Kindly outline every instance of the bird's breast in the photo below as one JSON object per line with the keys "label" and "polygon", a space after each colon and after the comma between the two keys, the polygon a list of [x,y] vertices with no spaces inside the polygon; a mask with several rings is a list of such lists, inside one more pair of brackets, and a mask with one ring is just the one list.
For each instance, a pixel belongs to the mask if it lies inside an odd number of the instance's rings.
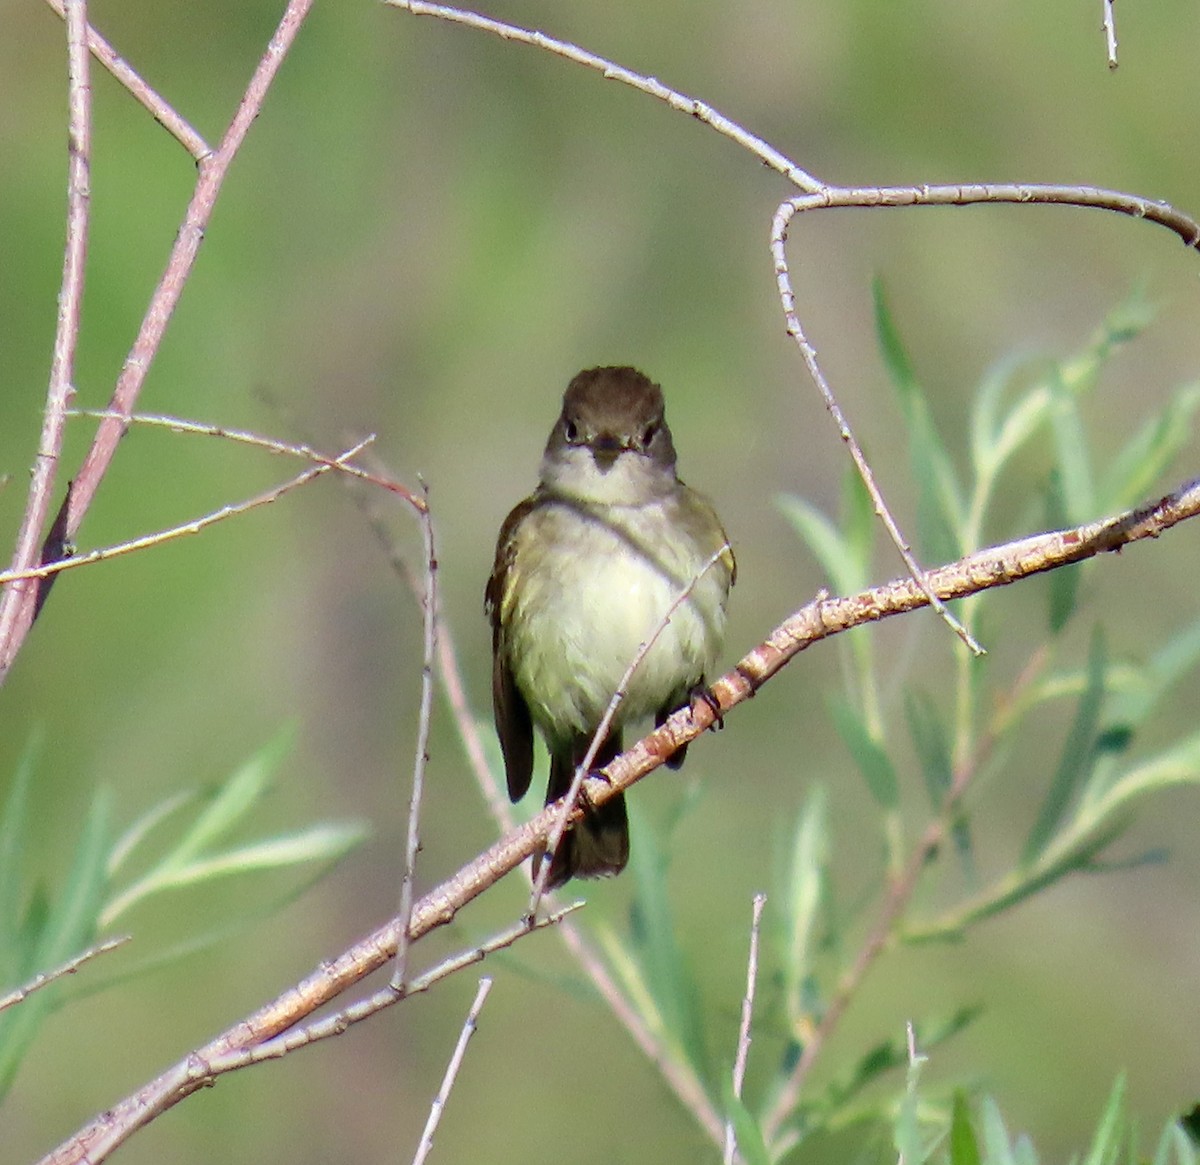
{"label": "bird's breast", "polygon": [[[538,724],[554,738],[594,729],[643,643],[651,637],[673,603],[701,570],[721,541],[710,545],[665,502],[639,507],[591,507],[558,501],[533,510],[519,530],[507,581],[502,624],[514,676]],[[629,681],[617,723],[647,715],[687,693],[714,664],[723,630],[730,571],[720,562],[696,583],[690,595],[677,609]]]}

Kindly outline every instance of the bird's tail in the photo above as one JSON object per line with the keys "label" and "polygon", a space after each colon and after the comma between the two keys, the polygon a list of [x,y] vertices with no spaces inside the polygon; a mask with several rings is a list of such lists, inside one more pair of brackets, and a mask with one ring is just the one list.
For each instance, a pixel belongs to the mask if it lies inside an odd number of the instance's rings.
{"label": "bird's tail", "polygon": [[[629,853],[629,829],[624,794],[619,794],[599,806],[585,806],[585,817],[565,832],[552,858],[547,884],[550,889],[557,888],[573,877],[590,878],[616,875],[626,866]],[[566,794],[571,786],[576,765],[591,742],[586,737],[582,744],[552,756],[546,803],[557,800]],[[613,734],[598,752],[594,767],[601,768],[621,752],[620,734]]]}

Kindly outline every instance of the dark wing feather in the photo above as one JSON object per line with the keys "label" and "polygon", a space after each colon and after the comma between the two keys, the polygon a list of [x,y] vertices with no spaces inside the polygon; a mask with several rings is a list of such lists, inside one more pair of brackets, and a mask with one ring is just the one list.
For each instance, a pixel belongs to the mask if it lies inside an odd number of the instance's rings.
{"label": "dark wing feather", "polygon": [[531,782],[533,763],[533,727],[528,706],[516,684],[509,661],[505,641],[504,617],[508,575],[513,563],[516,530],[521,521],[533,508],[534,498],[527,498],[512,510],[502,525],[498,539],[494,567],[485,589],[485,610],[490,619],[493,633],[493,658],[492,687],[494,720],[504,759],[510,800],[517,801],[526,793]]}

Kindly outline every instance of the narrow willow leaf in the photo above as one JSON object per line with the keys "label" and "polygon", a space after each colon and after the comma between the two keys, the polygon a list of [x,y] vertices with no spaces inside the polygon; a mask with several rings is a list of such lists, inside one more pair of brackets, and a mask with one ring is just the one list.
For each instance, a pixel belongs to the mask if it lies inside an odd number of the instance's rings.
{"label": "narrow willow leaf", "polygon": [[229,835],[245,818],[267,790],[271,779],[292,746],[295,734],[293,727],[288,726],[251,757],[220,786],[212,800],[165,859],[164,866],[182,866]]}
{"label": "narrow willow leaf", "polygon": [[1183,448],[1191,442],[1193,416],[1200,405],[1200,385],[1189,385],[1176,393],[1165,409],[1146,420],[1138,431],[1113,459],[1104,478],[1100,506],[1105,513],[1127,509],[1146,501],[1152,490]]}
{"label": "narrow willow leaf", "polygon": [[1105,687],[1106,653],[1103,633],[1098,627],[1093,635],[1089,656],[1087,687],[1077,707],[1076,714],[1038,817],[1023,850],[1022,864],[1031,865],[1050,842],[1071,801],[1090,773],[1096,755],[1094,746]]}
{"label": "narrow willow leaf", "polygon": [[[62,893],[51,899],[41,894],[27,915],[24,942],[30,954],[30,968],[35,972],[50,971],[87,947],[95,938],[98,906],[105,884],[105,860],[108,843],[109,796],[103,789],[96,795],[84,825]],[[61,982],[28,996],[22,1003],[0,1014],[0,1099],[10,1088],[19,1066],[47,1015],[59,1004]]]}
{"label": "narrow willow leaf", "polygon": [[981,1112],[985,1153],[985,1159],[989,1165],[1016,1165],[1012,1147],[999,1109],[994,1100],[988,1095],[981,1103]]}
{"label": "narrow willow leaf", "polygon": [[853,590],[865,589],[870,580],[874,541],[877,527],[877,518],[872,500],[860,475],[851,465],[844,474],[842,494],[842,521],[847,549],[859,577]]}
{"label": "narrow willow leaf", "polygon": [[959,1089],[955,1089],[949,1143],[950,1165],[980,1165],[981,1160],[978,1143],[971,1121],[969,1105],[965,1093]]}
{"label": "narrow willow leaf", "polygon": [[788,906],[786,917],[784,987],[789,1013],[793,1018],[807,1008],[804,996],[812,975],[814,936],[826,890],[828,850],[827,797],[824,787],[816,784],[811,789],[799,819],[792,846],[792,858],[784,899]]}
{"label": "narrow willow leaf", "polygon": [[653,996],[669,1037],[702,1080],[710,1079],[699,994],[690,966],[678,941],[669,900],[667,881],[668,855],[657,834],[639,813],[631,815],[631,866],[634,876],[634,894],[630,913],[633,954],[641,966],[644,979]]}
{"label": "narrow willow leaf", "polygon": [[1137,675],[1139,683],[1124,685],[1117,690],[1112,701],[1111,722],[1133,729],[1140,727],[1177,683],[1200,662],[1200,618],[1172,636],[1169,641],[1153,655]]}
{"label": "narrow willow leaf", "polygon": [[912,469],[921,491],[918,517],[923,553],[935,561],[953,561],[963,553],[962,541],[965,524],[963,493],[948,453],[938,433],[927,401],[889,310],[881,283],[876,281],[873,288],[877,341],[905,418]]}
{"label": "narrow willow leaf", "polygon": [[972,458],[977,478],[988,483],[993,482],[1009,459],[1046,423],[1050,413],[1051,393],[1045,384],[1039,384],[1024,392],[998,422],[993,415],[1008,379],[1016,373],[1017,361],[1006,361],[984,381],[977,399],[972,436]]}
{"label": "narrow willow leaf", "polygon": [[[954,766],[950,754],[950,741],[934,704],[924,693],[905,691],[905,715],[930,802],[935,812],[940,812],[954,777]],[[965,815],[959,814],[950,825],[950,832],[964,877],[969,887],[979,884],[970,826]]]}
{"label": "narrow willow leaf", "polygon": [[1094,1136],[1084,1165],[1115,1165],[1122,1153],[1128,1134],[1124,1107],[1125,1089],[1125,1079],[1122,1075],[1117,1078]]}
{"label": "narrow willow leaf", "polygon": [[47,925],[37,945],[36,954],[39,969],[49,969],[67,960],[95,939],[99,907],[106,885],[106,860],[110,838],[111,797],[107,789],[99,789],[85,822],[68,877],[61,893],[53,900]]}
{"label": "narrow willow leaf", "polygon": [[771,1159],[759,1123],[746,1107],[743,1101],[733,1095],[732,1088],[727,1082],[726,1087],[725,1103],[727,1114],[733,1125],[738,1154],[745,1165],[771,1165]]}
{"label": "narrow willow leaf", "polygon": [[827,576],[834,591],[844,595],[857,593],[867,585],[865,567],[857,560],[853,548],[831,521],[804,499],[787,495],[781,495],[775,499],[779,508],[817,560]]}
{"label": "narrow willow leaf", "polygon": [[831,715],[838,732],[863,776],[871,795],[883,809],[895,810],[899,803],[898,781],[891,761],[880,742],[873,737],[862,716],[848,701],[840,697],[831,697],[829,701]]}
{"label": "narrow willow leaf", "polygon": [[1089,458],[1087,437],[1079,411],[1078,400],[1063,386],[1063,375],[1060,370],[1051,413],[1057,471],[1059,478],[1063,507],[1067,525],[1078,525],[1094,517],[1097,511],[1094,482]]}
{"label": "narrow willow leaf", "polygon": [[931,805],[935,811],[940,811],[946,794],[951,785],[953,773],[949,740],[933,703],[922,693],[906,689],[904,704],[909,729],[921,768]]}
{"label": "narrow willow leaf", "polygon": [[142,843],[157,827],[197,797],[196,790],[185,790],[165,799],[138,818],[117,840],[113,846],[108,859],[108,872],[110,876],[115,875]]}
{"label": "narrow willow leaf", "polygon": [[1140,798],[1176,787],[1192,786],[1200,782],[1200,733],[1196,733],[1148,758],[1126,771],[1094,797],[1085,795],[1080,809],[1081,827],[1093,828],[1119,814],[1126,814]]}
{"label": "narrow willow leaf", "polygon": [[40,747],[40,732],[26,747],[19,761],[0,819],[0,993],[8,986],[16,987],[26,965],[20,955],[18,936],[21,929],[23,905],[26,895],[22,892],[25,843],[28,830],[28,804],[36,754]]}
{"label": "narrow willow leaf", "polygon": [[181,865],[173,864],[157,868],[149,878],[140,880],[105,906],[101,916],[102,926],[111,926],[118,918],[151,896],[167,891],[198,885],[226,877],[309,864],[324,864],[336,861],[360,843],[368,831],[363,823],[324,824],[199,857]]}

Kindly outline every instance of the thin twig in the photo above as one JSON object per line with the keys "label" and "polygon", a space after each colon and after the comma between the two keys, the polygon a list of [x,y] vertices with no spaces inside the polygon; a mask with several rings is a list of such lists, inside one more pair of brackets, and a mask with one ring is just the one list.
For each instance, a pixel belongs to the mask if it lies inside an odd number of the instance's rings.
{"label": "thin twig", "polygon": [[181,536],[197,534],[216,523],[273,502],[292,490],[307,484],[326,473],[343,467],[343,463],[352,458],[375,438],[369,436],[337,458],[327,462],[322,462],[283,483],[238,503],[232,503],[192,521],[121,543],[60,559],[42,566],[20,571],[0,572],[0,586],[13,580],[50,577],[65,570],[107,560],[158,545]]}
{"label": "thin twig", "polygon": [[212,1077],[285,1055],[324,1039],[340,1035],[350,1027],[405,999],[424,992],[447,977],[481,961],[489,955],[512,945],[518,940],[541,929],[562,925],[565,918],[584,904],[576,901],[551,913],[531,927],[523,920],[505,929],[484,942],[452,956],[410,980],[405,991],[401,992],[389,985],[335,1013],[305,1024],[299,1024],[271,1039],[249,1047],[238,1049],[207,1060],[207,1070]]}
{"label": "thin twig", "polygon": [[1152,222],[1174,232],[1188,248],[1200,249],[1200,223],[1168,203],[1105,188],[1082,185],[991,183],[962,183],[915,186],[825,187],[819,192],[795,196],[779,207],[775,223],[782,221],[784,233],[794,213],[820,209],[931,206],[965,206],[983,204],[1055,205],[1105,210]]}
{"label": "thin twig", "polygon": [[480,980],[479,988],[465,1021],[453,1054],[449,1063],[440,1088],[432,1103],[428,1119],[415,1155],[413,1159],[413,1165],[423,1165],[431,1151],[434,1136],[466,1051],[467,1044],[477,1028],[478,1018],[492,985],[492,979],[485,977]]}
{"label": "thin twig", "polygon": [[[12,571],[26,570],[39,562],[39,547],[51,505],[63,442],[66,412],[74,392],[75,361],[81,318],[90,217],[91,93],[87,44],[87,0],[66,0],[65,18],[68,76],[68,190],[65,245],[54,348],[40,437],[26,504],[11,561]],[[35,618],[40,584],[21,576],[0,592],[0,683],[19,643]]]}
{"label": "thin twig", "polygon": [[777,212],[772,226],[771,245],[779,294],[784,313],[787,333],[795,342],[809,374],[817,388],[873,504],[874,511],[910,573],[922,588],[932,607],[975,656],[984,654],[983,648],[935,594],[891,512],[876,481],[872,470],[819,364],[815,348],[807,337],[798,317],[786,253],[787,227],[794,213],[794,200],[783,203]]}
{"label": "thin twig", "polygon": [[[757,978],[761,921],[766,895],[758,892],[753,899],[752,918],[748,959],[746,989],[741,1011],[737,1046],[732,1076],[732,1092],[736,1101],[741,1099],[751,1040],[751,1027]],[[734,1123],[731,1116],[727,1121],[725,1130],[724,1165],[733,1165],[737,1148]]]}
{"label": "thin twig", "polygon": [[[238,429],[166,415],[137,413],[126,416],[106,410],[70,409],[66,415],[71,418],[114,419],[149,427],[167,428],[173,432],[214,437],[263,449],[269,452],[336,467],[341,473],[399,495],[420,513],[424,511],[425,501],[401,483],[381,473],[373,472],[345,462],[344,454],[336,456],[323,453],[308,444],[291,442]],[[365,441],[373,443],[376,435],[370,433]]]}
{"label": "thin twig", "polygon": [[[90,26],[87,30],[87,44],[92,54],[151,114],[184,148],[198,162],[203,161],[212,151],[200,134],[160,95],[143,79],[100,33]],[[60,16],[64,16],[64,0],[46,0],[47,4]]]}
{"label": "thin twig", "polygon": [[463,9],[415,0],[384,0],[389,5],[413,13],[467,26],[496,35],[505,40],[536,47],[600,73],[606,79],[618,81],[663,102],[676,111],[692,117],[746,149],[767,167],[787,178],[793,185],[803,190],[816,191],[824,188],[822,183],[776,149],[704,102],[670,88],[654,77],[639,73],[573,44],[545,34]]}
{"label": "thin twig", "polygon": [[438,602],[437,578],[438,566],[436,555],[432,517],[428,504],[428,486],[425,486],[425,508],[420,514],[425,556],[425,584],[422,599],[424,649],[418,727],[408,819],[404,874],[402,882],[399,916],[402,921],[394,971],[391,986],[402,994],[405,990],[409,941],[409,923],[412,911],[415,867],[419,845],[419,824],[425,771],[429,758],[429,743],[437,644]]}
{"label": "thin twig", "polygon": [[[716,563],[731,553],[728,543],[724,541],[673,600],[647,639],[640,646],[623,675],[593,736],[583,760],[576,768],[570,788],[558,803],[560,809],[559,816],[547,842],[547,851],[550,856],[555,853],[577,804],[580,788],[609,732],[632,678],[681,605],[689,599],[696,586]],[[531,919],[535,916],[545,889],[551,863],[547,861],[542,863],[534,883],[527,914]]]}
{"label": "thin twig", "polygon": [[1117,44],[1117,38],[1115,25],[1114,0],[1103,0],[1103,11],[1102,26],[1105,34],[1107,63],[1110,70],[1114,70],[1118,67]]}
{"label": "thin twig", "polygon": [[36,991],[63,977],[76,973],[83,965],[95,958],[118,948],[131,940],[132,936],[126,935],[103,941],[92,946],[48,972],[41,972],[20,987],[0,997],[0,1012],[22,1002]]}

